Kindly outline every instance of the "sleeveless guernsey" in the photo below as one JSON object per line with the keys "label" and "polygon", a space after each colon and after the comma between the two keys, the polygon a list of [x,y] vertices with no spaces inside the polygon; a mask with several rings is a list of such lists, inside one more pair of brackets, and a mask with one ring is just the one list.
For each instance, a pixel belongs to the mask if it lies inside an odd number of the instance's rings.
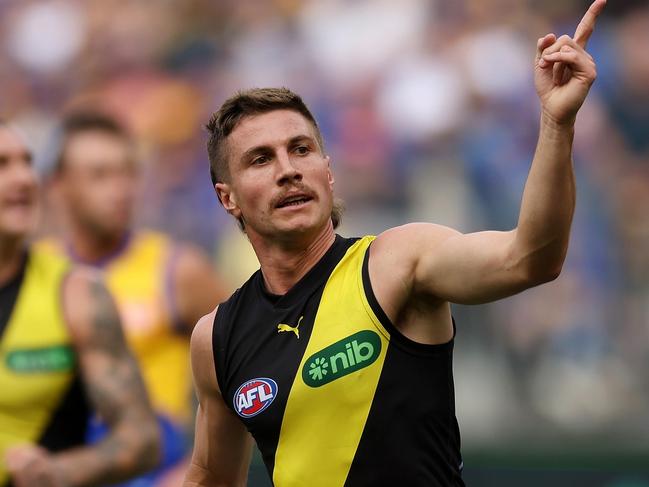
{"label": "sleeveless guernsey", "polygon": [[10,292],[9,298],[2,300],[3,314],[8,317],[0,337],[0,485],[7,485],[8,477],[4,463],[4,455],[8,448],[24,444],[38,444],[53,452],[83,444],[88,413],[88,408],[78,372],[76,356],[63,315],[61,296],[63,279],[68,271],[68,261],[48,256],[33,249],[27,255],[24,269],[18,279],[8,285]]}
{"label": "sleeveless guernsey", "polygon": [[337,236],[335,242],[319,262],[284,296],[269,295],[259,270],[218,309],[213,328],[213,347],[217,378],[225,404],[236,413],[256,440],[273,483],[279,487],[396,486],[462,486],[459,430],[455,415],[452,363],[453,340],[442,345],[423,345],[407,339],[392,325],[375,298],[369,278],[368,263],[370,245],[374,237],[347,239]]}

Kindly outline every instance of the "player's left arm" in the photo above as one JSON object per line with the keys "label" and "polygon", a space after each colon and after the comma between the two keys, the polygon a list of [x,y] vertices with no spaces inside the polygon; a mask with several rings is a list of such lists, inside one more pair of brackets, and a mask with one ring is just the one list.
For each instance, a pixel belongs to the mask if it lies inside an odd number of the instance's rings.
{"label": "player's left arm", "polygon": [[187,336],[191,334],[194,324],[203,316],[207,314],[228,297],[228,289],[222,278],[216,272],[213,263],[203,251],[192,245],[184,244],[177,249],[172,269],[172,297],[176,313],[176,317],[180,325],[186,328]]}
{"label": "player's left arm", "polygon": [[524,190],[517,228],[508,232],[483,232],[464,234],[442,226],[426,224],[413,224],[393,229],[379,236],[373,246],[371,271],[373,283],[396,278],[382,269],[403,269],[397,275],[399,291],[404,300],[413,293],[431,295],[445,301],[464,303],[478,303],[491,301],[514,294],[532,286],[554,279],[559,275],[567,252],[570,230],[575,204],[575,187],[571,153],[576,115],[584,101],[596,76],[595,62],[584,48],[594,28],[595,21],[605,4],[605,0],[595,0],[579,25],[573,37],[549,34],[538,40],[535,67],[535,84],[542,110],[539,140]]}

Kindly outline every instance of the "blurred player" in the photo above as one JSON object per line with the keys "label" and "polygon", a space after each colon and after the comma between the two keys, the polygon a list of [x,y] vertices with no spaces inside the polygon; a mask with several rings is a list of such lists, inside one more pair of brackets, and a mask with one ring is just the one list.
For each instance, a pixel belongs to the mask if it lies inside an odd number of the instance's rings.
{"label": "blurred player", "polygon": [[567,251],[575,198],[571,155],[575,118],[595,78],[595,64],[584,48],[605,1],[595,0],[573,37],[548,35],[538,41],[534,78],[542,109],[540,136],[524,192],[517,228],[511,231],[464,234],[439,225],[420,223],[393,228],[376,237],[346,239],[333,233],[338,219],[333,203],[334,179],[317,124],[300,98],[286,89],[257,89],[240,93],[226,101],[207,124],[211,134],[208,144],[213,183],[223,207],[240,222],[262,266],[229,300],[199,322],[192,338],[192,364],[199,400],[194,453],[185,486],[244,485],[252,438],[256,440],[275,486],[463,486],[459,431],[455,415],[452,358],[455,329],[448,302],[482,303],[499,299],[558,277]]}
{"label": "blurred player", "polygon": [[[125,345],[118,315],[111,298],[96,274],[88,270],[72,270],[67,260],[46,255],[27,244],[27,239],[35,224],[38,191],[35,173],[31,165],[31,154],[23,138],[13,127],[0,123],[0,486],[6,486],[13,482],[14,487],[62,487],[99,485],[128,478],[152,468],[158,459],[158,430],[135,361]],[[89,407],[96,411],[108,425],[109,433],[101,443],[83,447]]]}
{"label": "blurred player", "polygon": [[189,361],[189,337],[194,323],[223,297],[224,291],[215,278],[212,264],[202,252],[188,245],[178,245],[160,233],[132,228],[134,205],[138,189],[138,173],[134,144],[129,135],[117,121],[101,113],[85,112],[70,115],[62,124],[60,147],[53,180],[55,193],[63,211],[65,232],[60,240],[43,242],[42,246],[64,253],[74,260],[101,269],[122,315],[126,337],[136,356],[163,432],[163,460],[158,471],[138,481],[137,485],[151,485],[167,475],[173,476],[173,468],[183,471],[182,461],[191,447],[190,435],[193,415]]}

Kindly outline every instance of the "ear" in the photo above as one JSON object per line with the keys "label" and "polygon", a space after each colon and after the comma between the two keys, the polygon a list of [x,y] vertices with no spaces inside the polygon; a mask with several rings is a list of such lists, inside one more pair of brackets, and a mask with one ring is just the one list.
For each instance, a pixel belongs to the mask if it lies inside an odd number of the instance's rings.
{"label": "ear", "polygon": [[328,181],[331,189],[333,190],[333,188],[335,181],[330,161],[330,156],[325,156],[326,164],[327,162],[328,176]]}
{"label": "ear", "polygon": [[241,211],[237,204],[237,199],[232,190],[231,186],[226,183],[216,183],[214,186],[217,196],[226,211],[233,216],[238,219],[241,215]]}

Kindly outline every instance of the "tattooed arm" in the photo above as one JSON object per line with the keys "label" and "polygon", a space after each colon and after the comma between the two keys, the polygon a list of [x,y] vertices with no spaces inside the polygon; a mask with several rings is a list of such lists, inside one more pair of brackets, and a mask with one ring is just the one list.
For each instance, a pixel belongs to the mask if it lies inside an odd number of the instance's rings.
{"label": "tattooed arm", "polygon": [[12,451],[8,463],[16,487],[28,486],[59,487],[93,486],[127,479],[154,467],[159,457],[159,432],[134,358],[126,347],[119,318],[111,297],[97,276],[86,269],[73,272],[66,281],[63,292],[64,310],[78,355],[81,372],[88,397],[94,409],[108,426],[110,431],[104,439],[95,445],[76,448],[52,455],[38,447],[25,447]]}

